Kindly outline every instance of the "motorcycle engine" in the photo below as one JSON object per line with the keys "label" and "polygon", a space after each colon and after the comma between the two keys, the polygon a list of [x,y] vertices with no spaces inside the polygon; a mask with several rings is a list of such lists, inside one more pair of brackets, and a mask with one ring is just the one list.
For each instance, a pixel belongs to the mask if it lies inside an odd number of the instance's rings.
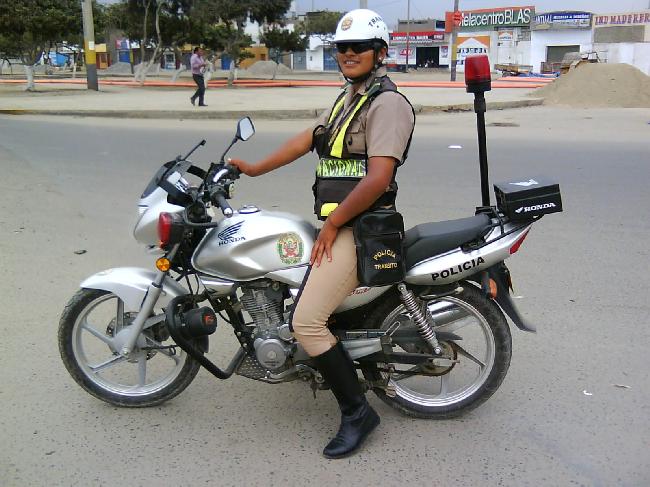
{"label": "motorcycle engine", "polygon": [[291,354],[293,339],[288,324],[284,323],[283,307],[284,295],[282,286],[279,282],[263,280],[242,286],[243,295],[241,301],[244,308],[250,315],[253,320],[255,328],[253,335],[256,358],[261,365],[269,370],[277,371],[281,369]]}

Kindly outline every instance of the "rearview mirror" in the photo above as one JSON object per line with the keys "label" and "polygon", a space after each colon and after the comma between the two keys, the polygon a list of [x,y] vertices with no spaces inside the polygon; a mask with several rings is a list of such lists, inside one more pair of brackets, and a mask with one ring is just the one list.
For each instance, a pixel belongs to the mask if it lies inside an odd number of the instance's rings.
{"label": "rearview mirror", "polygon": [[241,140],[245,141],[249,139],[254,135],[255,131],[252,121],[248,116],[239,120],[237,128],[237,132],[236,137]]}

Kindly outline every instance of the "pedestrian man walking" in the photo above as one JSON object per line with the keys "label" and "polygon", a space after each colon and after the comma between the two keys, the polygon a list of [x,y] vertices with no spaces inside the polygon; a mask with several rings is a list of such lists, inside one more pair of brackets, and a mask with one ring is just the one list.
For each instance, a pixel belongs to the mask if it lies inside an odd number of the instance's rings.
{"label": "pedestrian man walking", "polygon": [[205,87],[203,74],[206,63],[203,58],[204,51],[200,47],[196,47],[193,51],[190,61],[192,75],[194,80],[197,85],[197,89],[193,96],[190,99],[193,106],[198,97],[199,106],[207,106],[204,102]]}

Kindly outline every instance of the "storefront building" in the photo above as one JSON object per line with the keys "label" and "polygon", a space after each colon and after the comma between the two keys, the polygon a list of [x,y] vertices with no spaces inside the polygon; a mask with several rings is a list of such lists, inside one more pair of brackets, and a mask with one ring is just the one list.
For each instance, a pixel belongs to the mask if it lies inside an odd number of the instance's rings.
{"label": "storefront building", "polygon": [[[531,61],[531,27],[535,14],[535,6],[525,6],[523,7],[511,7],[466,11],[461,11],[462,21],[458,28],[457,53],[457,71],[464,71],[465,58],[470,55],[477,54],[487,54],[493,67],[496,64],[512,64],[529,65]],[[446,32],[451,33],[453,22],[453,12],[446,12]]]}
{"label": "storefront building", "polygon": [[408,63],[409,67],[430,68],[446,67],[448,63],[447,51],[448,43],[447,37],[444,31],[418,31],[414,32],[410,32],[407,36],[407,32],[394,32],[390,33],[390,41],[387,60],[387,65],[406,66],[408,56]]}
{"label": "storefront building", "polygon": [[314,71],[335,71],[339,69],[336,61],[336,49],[333,40],[333,36],[324,37],[314,35],[309,37],[309,46],[305,53],[305,65],[307,70]]}
{"label": "storefront building", "polygon": [[650,75],[650,10],[627,13],[595,14],[593,22],[593,49],[598,55],[601,60],[610,63],[628,63],[638,68],[646,74]]}
{"label": "storefront building", "polygon": [[562,59],[567,52],[586,52],[592,50],[592,13],[579,11],[561,11],[555,12],[542,13],[535,15],[531,35],[531,63],[535,72],[546,73],[559,71]]}

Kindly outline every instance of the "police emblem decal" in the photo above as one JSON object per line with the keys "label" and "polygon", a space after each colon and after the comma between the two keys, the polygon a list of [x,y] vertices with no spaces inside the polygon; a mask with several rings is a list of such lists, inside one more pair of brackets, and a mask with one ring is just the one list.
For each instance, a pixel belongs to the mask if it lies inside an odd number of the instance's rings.
{"label": "police emblem decal", "polygon": [[284,264],[291,265],[297,264],[301,262],[304,254],[304,243],[301,237],[295,233],[285,233],[277,240],[277,249],[280,259]]}
{"label": "police emblem decal", "polygon": [[351,27],[353,22],[353,18],[351,17],[347,17],[343,19],[341,24],[341,28],[343,31],[347,31]]}

